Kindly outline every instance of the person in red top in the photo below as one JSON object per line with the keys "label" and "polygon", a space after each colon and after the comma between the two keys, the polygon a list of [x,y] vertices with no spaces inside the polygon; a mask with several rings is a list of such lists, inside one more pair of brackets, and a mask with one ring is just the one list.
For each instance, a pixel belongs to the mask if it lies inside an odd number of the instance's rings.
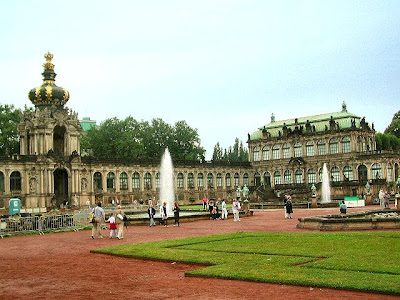
{"label": "person in red top", "polygon": [[109,223],[110,235],[110,239],[117,236],[117,227],[115,218],[115,214],[113,213],[111,213],[111,215],[107,221],[105,221]]}
{"label": "person in red top", "polygon": [[206,210],[207,208],[207,204],[208,200],[205,196],[202,200],[203,202],[203,210]]}

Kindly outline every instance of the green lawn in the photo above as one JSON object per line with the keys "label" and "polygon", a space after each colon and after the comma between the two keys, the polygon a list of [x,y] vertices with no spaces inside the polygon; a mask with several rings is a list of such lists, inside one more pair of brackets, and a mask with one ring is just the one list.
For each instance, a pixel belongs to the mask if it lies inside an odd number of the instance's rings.
{"label": "green lawn", "polygon": [[138,244],[124,245],[94,250],[94,252],[143,258],[195,263],[209,265],[203,268],[187,272],[187,274],[266,282],[350,289],[400,294],[400,232],[348,233],[247,233],[239,233],[199,237]]}

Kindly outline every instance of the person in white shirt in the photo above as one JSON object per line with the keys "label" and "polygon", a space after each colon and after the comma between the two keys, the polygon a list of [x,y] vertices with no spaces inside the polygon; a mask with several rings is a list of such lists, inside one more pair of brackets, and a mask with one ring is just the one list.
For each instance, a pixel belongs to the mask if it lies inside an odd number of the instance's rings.
{"label": "person in white shirt", "polygon": [[232,209],[234,217],[234,221],[236,222],[240,222],[239,214],[240,206],[240,202],[239,204],[238,199],[234,199],[233,202]]}
{"label": "person in white shirt", "polygon": [[227,206],[225,200],[224,198],[221,204],[222,212],[221,218],[222,220],[227,219],[228,215]]}
{"label": "person in white shirt", "polygon": [[103,238],[102,234],[101,233],[101,225],[105,220],[105,214],[103,209],[101,206],[101,202],[98,202],[96,207],[94,209],[93,207],[94,219],[92,231],[92,239],[94,239],[96,235],[99,238]]}

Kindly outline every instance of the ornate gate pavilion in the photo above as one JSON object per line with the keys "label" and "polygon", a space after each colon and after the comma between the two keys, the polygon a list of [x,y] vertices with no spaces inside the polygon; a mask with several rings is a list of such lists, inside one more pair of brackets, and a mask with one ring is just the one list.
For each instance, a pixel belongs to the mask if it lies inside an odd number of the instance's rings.
{"label": "ornate gate pavilion", "polygon": [[[206,161],[174,161],[175,183],[177,200],[183,203],[199,201],[204,197],[234,199],[238,187],[249,186],[252,200],[276,199],[277,194],[288,191],[297,195],[298,199],[308,199],[312,183],[319,186],[322,163],[328,163],[335,196],[360,195],[366,191],[365,186],[367,181],[371,186],[370,193],[377,193],[378,188],[395,189],[394,183],[399,174],[400,153],[376,151],[375,130],[364,119],[348,112],[344,103],[340,112],[280,121],[271,118],[271,122],[248,136],[249,162],[239,163],[218,163]],[[98,198],[106,204],[117,198],[124,205],[140,199],[158,198],[158,189],[160,184],[159,161],[130,160],[110,158],[102,159],[81,155],[80,140],[82,129],[77,113],[64,106],[71,96],[66,89],[56,86],[52,53],[46,53],[43,74],[43,84],[29,91],[29,99],[34,105],[33,109],[24,111],[18,128],[20,137],[20,154],[0,158],[0,208],[7,209],[9,199],[15,197],[20,198],[24,208],[48,208],[68,205],[78,207],[86,204],[88,199],[92,205]]]}

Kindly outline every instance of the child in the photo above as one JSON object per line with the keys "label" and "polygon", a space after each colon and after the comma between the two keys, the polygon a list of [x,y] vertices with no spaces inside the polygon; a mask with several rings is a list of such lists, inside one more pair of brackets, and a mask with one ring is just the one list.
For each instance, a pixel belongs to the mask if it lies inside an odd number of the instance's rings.
{"label": "child", "polygon": [[107,221],[105,221],[109,223],[110,235],[110,239],[111,239],[117,235],[116,231],[117,229],[115,217],[114,215],[116,214],[112,213],[111,214],[111,215]]}

